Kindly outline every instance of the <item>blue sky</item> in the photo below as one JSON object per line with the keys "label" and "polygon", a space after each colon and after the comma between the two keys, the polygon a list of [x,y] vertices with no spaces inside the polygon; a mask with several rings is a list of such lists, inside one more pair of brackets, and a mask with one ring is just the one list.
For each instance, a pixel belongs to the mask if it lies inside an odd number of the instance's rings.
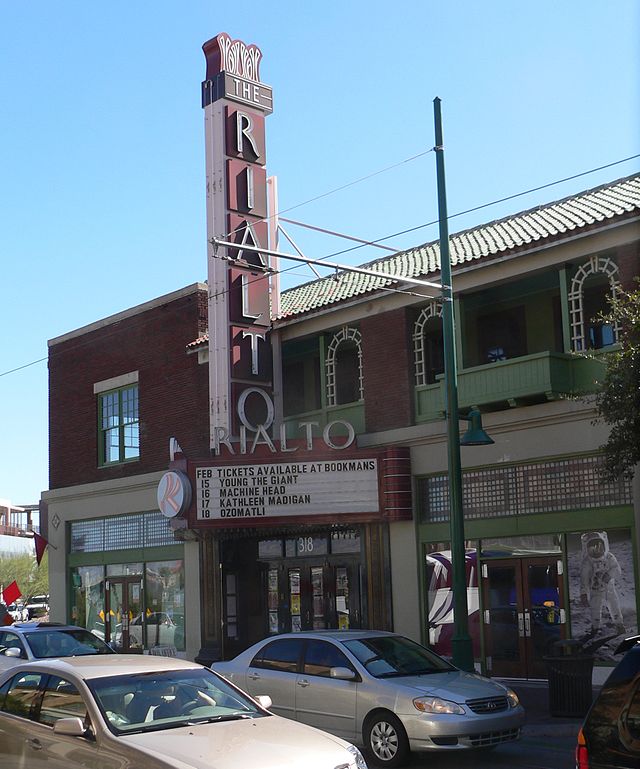
{"label": "blue sky", "polygon": [[[377,0],[223,3],[113,0],[109,3],[0,0],[0,257],[2,268],[0,356],[0,498],[35,504],[48,484],[47,431],[47,372],[46,359],[48,339],[206,277],[206,252],[203,114],[200,105],[200,84],[206,70],[201,45],[222,30],[262,49],[261,79],[273,87],[275,108],[267,123],[267,171],[277,176],[282,210],[347,185],[351,186],[288,212],[291,218],[372,240],[437,220],[434,153],[408,160],[433,147],[433,98],[442,98],[449,214],[453,214],[640,153],[640,5],[634,0],[541,0],[537,3],[401,0],[391,4]],[[638,171],[638,158],[450,221],[450,233],[564,196]],[[309,257],[320,258],[349,244],[288,227]],[[429,226],[387,241],[400,249],[437,238],[437,227]],[[363,263],[383,253],[366,249],[334,258],[342,262]],[[284,285],[311,279],[309,269],[297,266]]]}

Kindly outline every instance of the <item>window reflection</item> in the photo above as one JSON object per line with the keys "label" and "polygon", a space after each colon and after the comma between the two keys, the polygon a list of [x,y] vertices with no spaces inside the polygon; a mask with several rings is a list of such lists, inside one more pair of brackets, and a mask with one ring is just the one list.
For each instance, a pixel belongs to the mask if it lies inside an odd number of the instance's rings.
{"label": "window reflection", "polygon": [[[453,621],[453,609],[454,605],[452,588],[453,578],[450,547],[449,543],[428,544],[425,559],[427,596],[427,621],[429,645],[439,654],[446,657],[452,657],[451,642],[454,628]],[[477,548],[474,543],[468,543],[465,554],[469,632],[472,640],[474,657],[480,658],[480,643]]]}

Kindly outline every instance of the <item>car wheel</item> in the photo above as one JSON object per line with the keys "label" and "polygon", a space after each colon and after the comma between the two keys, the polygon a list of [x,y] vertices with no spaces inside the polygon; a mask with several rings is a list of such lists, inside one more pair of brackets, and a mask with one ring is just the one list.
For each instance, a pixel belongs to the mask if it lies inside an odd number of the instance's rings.
{"label": "car wheel", "polygon": [[407,760],[409,752],[409,742],[403,726],[399,719],[393,714],[387,711],[380,711],[367,717],[363,729],[364,744],[368,753],[377,764],[388,767],[399,767]]}

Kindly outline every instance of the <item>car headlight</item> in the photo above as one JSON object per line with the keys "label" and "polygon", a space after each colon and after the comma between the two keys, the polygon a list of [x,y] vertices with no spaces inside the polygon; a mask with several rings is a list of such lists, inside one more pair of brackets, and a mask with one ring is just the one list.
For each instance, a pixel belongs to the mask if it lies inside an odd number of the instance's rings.
{"label": "car headlight", "polygon": [[436,697],[421,697],[413,700],[414,707],[421,712],[433,714],[455,714],[464,715],[465,711],[463,707],[456,703]]}
{"label": "car headlight", "polygon": [[348,751],[352,754],[354,759],[350,766],[354,765],[358,769],[368,769],[367,764],[360,750],[354,745],[349,744],[347,748]]}
{"label": "car headlight", "polygon": [[511,689],[507,687],[506,695],[510,708],[515,708],[520,704],[518,695]]}

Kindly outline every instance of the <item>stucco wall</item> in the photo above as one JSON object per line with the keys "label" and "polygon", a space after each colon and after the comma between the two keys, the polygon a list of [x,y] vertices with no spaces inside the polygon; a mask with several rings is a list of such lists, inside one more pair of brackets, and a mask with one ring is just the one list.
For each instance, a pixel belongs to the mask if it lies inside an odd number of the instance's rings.
{"label": "stucco wall", "polygon": [[[50,600],[50,616],[52,621],[66,622],[69,612],[67,588],[65,584],[66,568],[66,536],[67,524],[76,520],[86,520],[116,515],[146,512],[157,510],[157,487],[162,473],[151,473],[126,479],[119,479],[109,482],[81,485],[71,488],[45,492],[42,497],[48,508],[48,521]],[[199,546],[197,542],[186,542],[184,546],[185,580],[185,658],[193,660],[201,647],[200,629],[200,583]],[[58,526],[53,525],[56,517],[61,521]]]}
{"label": "stucco wall", "polygon": [[420,642],[420,618],[418,609],[419,603],[418,572],[416,548],[415,526],[413,521],[391,523],[389,534],[390,548],[390,558],[392,565],[392,586],[393,630]]}

